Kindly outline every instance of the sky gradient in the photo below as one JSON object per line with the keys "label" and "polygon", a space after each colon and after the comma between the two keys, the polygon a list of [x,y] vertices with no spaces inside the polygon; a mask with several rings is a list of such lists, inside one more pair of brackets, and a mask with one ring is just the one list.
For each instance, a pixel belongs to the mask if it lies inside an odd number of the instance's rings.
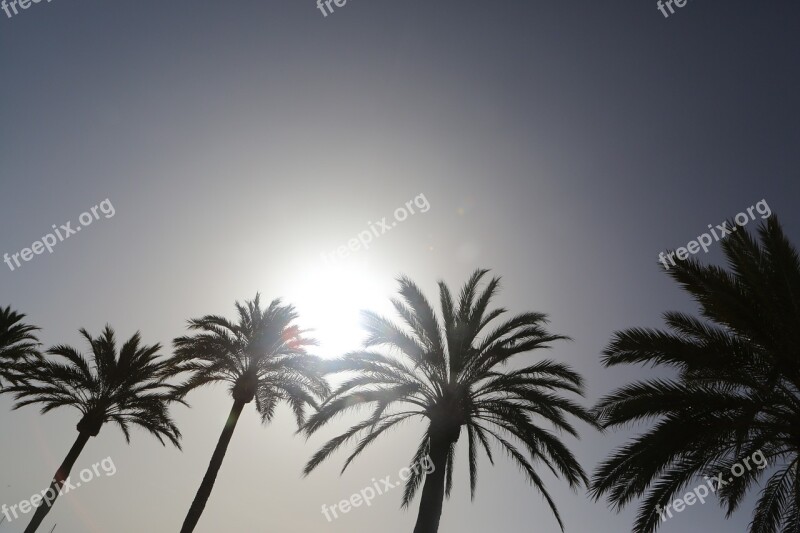
{"label": "sky gradient", "polygon": [[[301,325],[318,330],[320,356],[333,357],[359,345],[358,309],[388,312],[399,274],[414,278],[434,300],[437,279],[459,288],[475,268],[489,268],[504,279],[497,306],[549,313],[553,331],[573,337],[546,354],[573,365],[588,381],[586,404],[634,378],[651,375],[647,369],[603,369],[599,355],[614,331],[634,326],[661,326],[664,311],[696,309],[658,263],[659,252],[681,246],[762,199],[778,214],[790,239],[800,244],[800,98],[800,4],[787,0],[692,1],[666,20],[650,0],[543,2],[351,1],[325,18],[311,0],[278,2],[189,0],[118,2],[52,0],[0,21],[0,253],[14,254],[107,198],[115,211],[13,271],[0,263],[0,306],[10,305],[42,329],[42,344],[66,343],[81,347],[78,328],[97,334],[107,322],[125,339],[139,329],[145,342],[170,346],[192,316],[234,313],[233,303],[261,294],[297,305]],[[345,419],[306,441],[298,435],[287,407],[265,428],[250,405],[240,421],[197,532],[410,532],[418,510],[400,511],[400,488],[328,524],[320,511],[408,464],[423,426],[409,425],[370,448],[341,478],[342,453],[302,480],[301,469],[313,452],[351,419]],[[62,533],[177,532],[197,489],[232,402],[222,386],[192,393],[192,408],[174,407],[185,451],[165,448],[140,431],[128,447],[119,431],[109,425],[87,446],[75,469],[112,457],[118,471],[60,499],[42,527]],[[452,498],[445,503],[441,531],[557,532],[558,527],[542,499],[508,460],[481,461],[477,499],[470,503],[466,457],[462,439]],[[64,409],[40,417],[35,407],[11,412],[12,399],[0,396],[0,503],[14,504],[41,490],[75,439],[76,413]],[[634,507],[618,514],[544,475],[570,532],[618,533],[630,530]],[[714,500],[688,509],[665,524],[662,532],[746,531],[752,498],[728,522]],[[422,193],[430,205],[374,240],[368,248],[330,266],[322,257]],[[582,441],[567,440],[588,472],[628,434],[599,434],[581,425]],[[22,532],[26,519],[0,525],[0,533]],[[718,243],[701,260],[720,261]]]}

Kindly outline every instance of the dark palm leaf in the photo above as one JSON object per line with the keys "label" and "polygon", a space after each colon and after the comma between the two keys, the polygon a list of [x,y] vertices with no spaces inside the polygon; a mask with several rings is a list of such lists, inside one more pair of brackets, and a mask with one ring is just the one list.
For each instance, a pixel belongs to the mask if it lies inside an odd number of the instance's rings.
{"label": "dark palm leaf", "polygon": [[19,365],[28,359],[41,357],[38,348],[40,344],[34,333],[40,328],[23,323],[25,315],[12,311],[10,306],[0,309],[0,391],[2,391],[4,381],[16,384],[20,378]]}
{"label": "dark palm leaf", "polygon": [[[750,533],[798,532],[796,518],[800,512],[795,468],[800,450],[800,358],[796,355],[800,333],[800,259],[774,216],[759,228],[759,240],[741,230],[722,241],[729,268],[705,266],[694,260],[682,261],[669,274],[699,303],[701,319],[679,313],[665,313],[667,331],[636,328],[617,333],[603,354],[605,365],[644,364],[672,370],[673,379],[651,379],[625,386],[599,401],[597,413],[606,428],[619,428],[642,422],[652,427],[615,452],[598,467],[594,475],[592,493],[597,499],[604,496],[618,509],[642,497],[633,533],[651,533],[662,523],[655,506],[665,506],[693,483],[702,483],[703,475],[711,478],[760,453],[773,464],[772,474],[761,491],[750,526]],[[767,469],[751,468],[721,489],[718,495],[731,515]]]}

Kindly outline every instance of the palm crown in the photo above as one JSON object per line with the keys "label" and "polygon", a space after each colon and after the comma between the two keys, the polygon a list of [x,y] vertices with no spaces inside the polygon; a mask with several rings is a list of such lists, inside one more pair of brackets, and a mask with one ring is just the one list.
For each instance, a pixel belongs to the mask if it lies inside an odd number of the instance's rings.
{"label": "palm crown", "polygon": [[[310,435],[343,412],[371,405],[372,415],[324,445],[304,469],[307,474],[350,439],[361,438],[341,470],[381,435],[406,420],[418,417],[427,421],[427,429],[410,464],[418,464],[427,454],[446,476],[444,493],[450,495],[456,444],[464,427],[468,438],[470,485],[473,498],[476,490],[478,449],[482,448],[493,463],[492,441],[510,456],[544,496],[561,525],[560,515],[531,462],[540,460],[555,473],[560,473],[572,487],[587,481],[581,466],[556,435],[538,423],[542,421],[573,435],[577,435],[566,414],[593,423],[593,417],[582,407],[559,394],[564,390],[582,395],[583,385],[581,377],[564,364],[545,359],[517,370],[504,371],[500,368],[513,357],[567,338],[547,332],[544,313],[522,313],[486,332],[490,323],[505,313],[504,309],[489,310],[489,304],[499,287],[499,278],[491,279],[481,293],[479,285],[487,270],[478,270],[465,285],[456,304],[446,284],[439,282],[442,319],[438,318],[418,286],[405,277],[399,279],[401,299],[391,300],[405,327],[370,312],[364,313],[368,336],[364,348],[383,346],[400,353],[398,357],[371,350],[358,351],[331,363],[330,372],[356,372],[336,389],[304,428]],[[441,503],[426,511],[426,483],[417,531],[436,531]],[[406,484],[402,505],[408,506],[423,480],[423,473],[414,468]],[[434,487],[429,498],[441,499]],[[428,520],[434,525],[419,525]],[[523,451],[513,441],[521,443]]]}
{"label": "palm crown", "polygon": [[674,377],[646,380],[623,387],[601,400],[597,408],[605,427],[620,427],[655,419],[655,425],[610,456],[595,472],[593,494],[598,498],[605,495],[619,509],[637,497],[643,497],[633,532],[652,533],[664,519],[658,512],[696,478],[725,473],[726,483],[718,492],[730,516],[766,469],[749,467],[743,475],[728,476],[735,465],[760,452],[772,465],[772,474],[760,494],[750,526],[750,533],[794,532],[800,530],[800,480],[796,471],[800,449],[800,360],[797,356],[800,325],[800,259],[774,216],[759,229],[760,242],[742,230],[722,241],[729,270],[714,266],[704,266],[693,260],[683,261],[669,274],[699,303],[702,319],[678,312],[665,313],[667,331],[637,328],[618,333],[605,351],[605,365],[636,364],[658,365],[672,371]]}
{"label": "palm crown", "polygon": [[101,335],[94,339],[84,328],[79,331],[91,347],[91,360],[67,344],[55,346],[46,353],[56,357],[30,361],[25,367],[23,383],[8,389],[15,394],[15,409],[32,404],[41,404],[41,412],[45,413],[57,408],[69,406],[78,409],[82,416],[77,426],[78,430],[96,436],[104,424],[110,422],[118,425],[129,442],[131,426],[137,426],[151,432],[163,445],[165,438],[180,448],[180,432],[169,415],[168,406],[172,399],[173,392],[160,378],[166,361],[159,356],[160,345],[142,346],[140,334],[136,332],[117,352],[115,332],[107,325]]}
{"label": "palm crown", "polygon": [[10,306],[0,309],[0,390],[2,390],[3,380],[13,383],[17,382],[19,375],[17,371],[20,363],[30,357],[39,355],[38,349],[39,343],[35,333],[39,328],[22,322],[26,315],[12,311]]}
{"label": "palm crown", "polygon": [[184,394],[198,387],[217,382],[228,382],[233,399],[248,403],[254,399],[264,422],[272,418],[277,403],[284,400],[291,406],[299,424],[304,423],[304,412],[307,405],[317,406],[317,399],[328,392],[327,384],[320,374],[319,358],[307,353],[306,348],[315,344],[314,340],[304,337],[304,331],[292,323],[298,317],[293,307],[282,305],[280,299],[273,300],[266,309],[261,309],[260,296],[256,295],[255,299],[244,304],[237,303],[238,322],[233,322],[221,316],[211,315],[189,321],[189,329],[202,331],[193,336],[183,336],[174,340],[176,359],[170,373],[191,373],[190,377],[178,388],[179,394]]}
{"label": "palm crown", "polygon": [[73,467],[89,439],[98,435],[103,425],[110,422],[120,427],[129,443],[131,426],[137,426],[148,431],[164,444],[165,438],[179,448],[180,431],[169,416],[168,406],[174,399],[174,391],[162,382],[165,361],[158,356],[160,345],[143,346],[138,331],[117,351],[114,331],[107,325],[101,335],[94,339],[84,328],[79,331],[91,347],[91,360],[67,344],[55,346],[46,352],[51,357],[29,358],[19,366],[20,378],[18,383],[6,390],[15,394],[14,409],[39,403],[43,414],[57,408],[69,406],[78,409],[82,415],[77,425],[78,437],[55,474],[49,488],[43,493],[53,495],[38,506],[24,533],[34,533],[50,511]]}
{"label": "palm crown", "polygon": [[171,374],[191,373],[189,379],[177,389],[181,396],[197,387],[218,382],[228,383],[234,402],[229,416],[202,481],[181,528],[181,533],[191,533],[196,528],[209,498],[243,408],[254,400],[264,423],[271,419],[279,402],[286,401],[293,410],[299,426],[305,422],[305,408],[309,405],[317,407],[317,397],[322,397],[330,391],[320,371],[319,359],[307,353],[306,348],[314,344],[313,340],[304,337],[304,331],[292,323],[297,317],[293,307],[282,305],[279,299],[273,300],[267,308],[262,310],[258,293],[255,298],[244,305],[237,302],[238,322],[232,322],[222,316],[210,315],[189,321],[189,328],[200,332],[192,336],[186,336],[175,339],[176,363],[168,369]]}

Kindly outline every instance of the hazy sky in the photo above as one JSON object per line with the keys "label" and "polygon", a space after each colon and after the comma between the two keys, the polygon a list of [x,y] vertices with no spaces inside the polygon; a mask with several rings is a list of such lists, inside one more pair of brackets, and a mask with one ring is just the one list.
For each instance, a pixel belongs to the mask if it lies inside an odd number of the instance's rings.
{"label": "hazy sky", "polygon": [[[0,252],[15,254],[48,232],[108,199],[115,216],[99,220],[13,271],[0,263],[0,305],[11,305],[42,328],[42,342],[80,345],[79,327],[98,333],[109,322],[123,339],[140,329],[146,342],[169,345],[190,318],[209,313],[232,315],[235,300],[281,297],[299,307],[302,325],[319,330],[321,356],[334,356],[359,345],[358,309],[385,310],[401,273],[412,277],[433,297],[438,278],[458,288],[474,268],[487,267],[503,277],[504,289],[496,303],[515,311],[547,311],[553,330],[575,338],[546,354],[568,362],[587,377],[590,402],[647,370],[601,368],[598,356],[615,329],[659,325],[663,311],[695,309],[656,261],[659,251],[680,246],[764,198],[796,244],[800,242],[800,148],[800,4],[790,0],[692,0],[667,20],[651,0],[538,2],[351,1],[325,18],[312,1],[188,0],[116,2],[52,0],[35,4],[10,19],[0,10]],[[401,488],[328,524],[320,511],[408,464],[423,426],[409,425],[373,446],[341,477],[342,453],[303,480],[300,468],[325,439],[346,428],[347,418],[307,441],[294,435],[293,419],[285,407],[269,427],[262,427],[252,405],[239,424],[197,532],[356,533],[410,533],[418,510],[400,511]],[[108,426],[84,450],[75,471],[111,456],[118,471],[61,498],[43,525],[60,533],[178,531],[232,404],[222,386],[192,393],[191,407],[174,410],[184,436],[182,453],[138,431],[128,447],[118,429]],[[492,467],[481,458],[477,499],[470,503],[463,439],[452,498],[445,504],[441,531],[557,532],[557,524],[539,495],[507,459]],[[10,397],[0,400],[0,503],[14,504],[43,489],[76,437],[77,413],[66,410],[40,416],[34,407],[10,413]],[[570,532],[629,532],[634,508],[618,515],[545,475]],[[751,505],[726,522],[714,501],[688,509],[665,524],[663,532],[745,531]],[[372,241],[370,248],[330,265],[321,258],[421,194],[430,205]],[[567,440],[588,471],[628,435],[599,435],[582,426],[582,441]],[[30,516],[0,527],[0,533],[20,533]],[[702,260],[718,261],[717,244]]]}

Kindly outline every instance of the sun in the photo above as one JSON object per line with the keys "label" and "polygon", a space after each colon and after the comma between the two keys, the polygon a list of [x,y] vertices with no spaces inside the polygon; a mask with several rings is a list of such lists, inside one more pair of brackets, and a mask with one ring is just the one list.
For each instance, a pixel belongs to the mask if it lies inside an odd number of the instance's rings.
{"label": "sun", "polygon": [[391,309],[389,289],[377,281],[377,276],[366,267],[355,262],[347,262],[342,264],[322,265],[298,273],[286,292],[286,302],[295,305],[299,315],[298,324],[305,329],[312,329],[308,334],[320,343],[313,350],[315,354],[327,358],[338,357],[350,351],[361,348],[365,335],[362,327],[361,310],[369,310],[385,314]]}

